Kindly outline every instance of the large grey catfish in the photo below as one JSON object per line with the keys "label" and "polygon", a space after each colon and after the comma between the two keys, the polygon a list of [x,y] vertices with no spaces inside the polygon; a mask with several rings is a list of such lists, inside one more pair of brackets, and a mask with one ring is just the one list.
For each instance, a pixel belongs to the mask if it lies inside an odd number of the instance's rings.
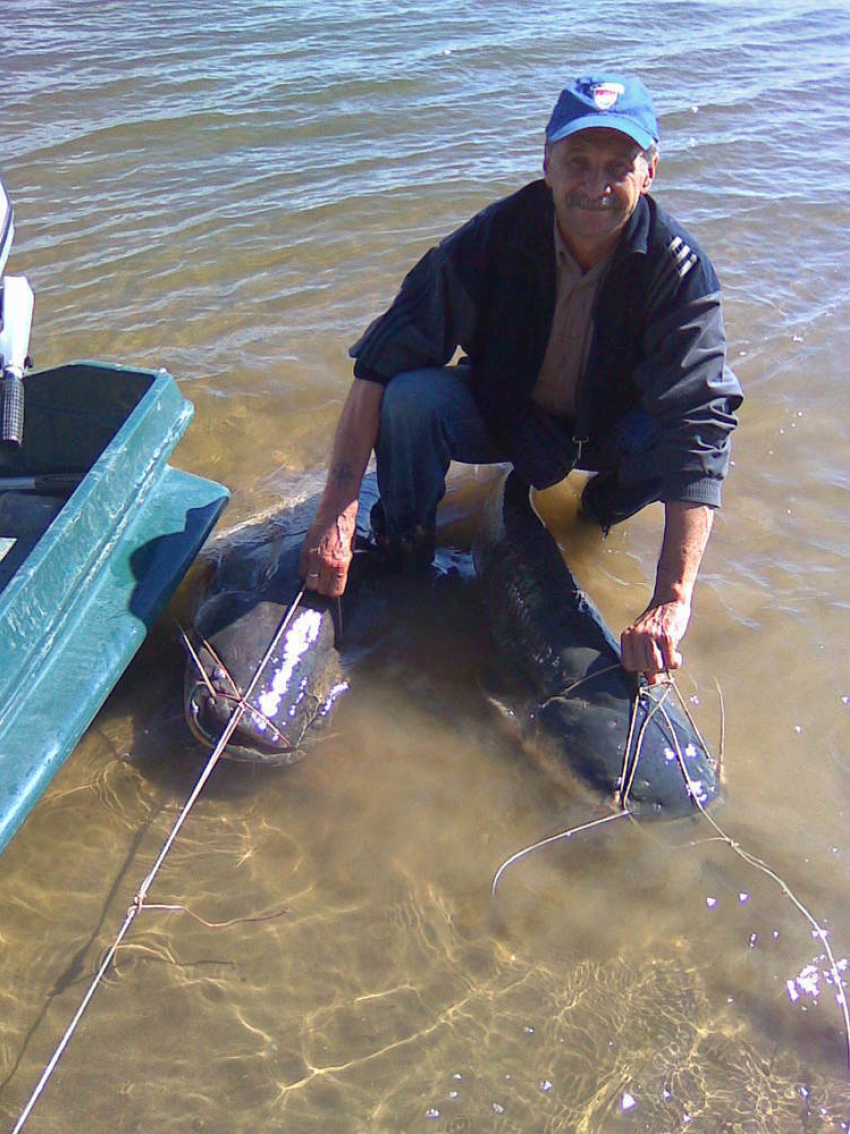
{"label": "large grey catfish", "polygon": [[[369,655],[397,654],[397,647],[413,641],[423,622],[422,611],[450,600],[453,590],[442,585],[450,575],[458,579],[467,558],[440,549],[434,569],[410,579],[388,573],[369,545],[366,523],[378,493],[374,475],[369,475],[361,490],[358,533],[360,546],[342,600],[328,599],[309,592],[304,593],[270,656],[265,655],[302,584],[298,572],[300,549],[318,503],[319,493],[310,481],[296,501],[277,513],[221,538],[208,555],[208,580],[188,637],[192,651],[184,677],[184,714],[193,733],[203,744],[216,745],[238,705],[243,704],[243,715],[224,752],[231,758],[261,764],[292,764],[303,758],[323,735],[335,708],[349,691],[353,672]],[[262,663],[262,669],[248,699],[244,697]]]}
{"label": "large grey catfish", "polygon": [[[192,656],[187,663],[184,681],[184,709],[187,722],[197,739],[214,746],[253,680],[285,616],[302,587],[298,572],[301,546],[318,501],[318,492],[311,492],[299,502],[222,540],[219,551],[213,553],[206,590],[197,608],[190,636]],[[350,689],[347,668],[340,649],[343,627],[355,606],[373,621],[385,602],[380,581],[368,570],[358,571],[342,602],[307,592],[300,599],[277,646],[265,662],[225,753],[232,758],[264,764],[292,764],[304,757],[313,742],[320,737],[336,703]],[[365,487],[366,498],[375,498],[371,481]]]}
{"label": "large grey catfish", "polygon": [[651,687],[621,667],[619,644],[568,569],[556,543],[531,506],[528,490],[513,472],[501,481],[486,503],[482,529],[472,552],[482,584],[493,636],[502,655],[512,658],[527,686],[523,726],[544,732],[550,773],[558,763],[631,810],[675,817],[696,810],[695,798],[705,806],[717,797],[719,786],[714,762],[669,684]]}

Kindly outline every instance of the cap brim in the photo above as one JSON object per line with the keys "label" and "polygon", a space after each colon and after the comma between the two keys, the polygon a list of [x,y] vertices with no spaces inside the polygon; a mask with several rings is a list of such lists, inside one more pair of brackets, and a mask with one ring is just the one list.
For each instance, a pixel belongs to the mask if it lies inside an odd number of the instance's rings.
{"label": "cap brim", "polygon": [[567,137],[587,129],[610,129],[623,133],[632,139],[643,149],[647,149],[658,141],[652,135],[630,119],[619,115],[603,113],[587,115],[569,122],[551,135],[547,135],[547,142],[553,144]]}

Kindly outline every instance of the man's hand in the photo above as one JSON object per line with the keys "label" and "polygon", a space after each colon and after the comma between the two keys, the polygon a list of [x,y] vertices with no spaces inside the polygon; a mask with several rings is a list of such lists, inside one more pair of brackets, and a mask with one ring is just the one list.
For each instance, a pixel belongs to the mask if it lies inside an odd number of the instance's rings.
{"label": "man's hand", "polygon": [[332,597],[340,596],[345,588],[352,555],[352,546],[356,527],[357,501],[353,501],[340,515],[327,520],[322,514],[321,508],[307,534],[301,553],[299,571],[308,589]]}
{"label": "man's hand", "polygon": [[690,604],[680,601],[670,601],[649,608],[630,626],[621,634],[622,665],[628,670],[643,673],[650,685],[656,684],[665,671],[679,669],[682,663],[682,657],[678,650],[678,646],[686,631],[691,613]]}
{"label": "man's hand", "polygon": [[355,535],[359,493],[365,469],[378,434],[383,387],[373,382],[355,379],[347,397],[336,431],[326,485],[314,520],[304,542],[300,558],[299,570],[307,588],[332,597],[340,596],[345,588],[352,555],[352,546]]}
{"label": "man's hand", "polygon": [[691,599],[699,568],[712,526],[713,511],[710,507],[696,503],[671,501],[665,504],[665,532],[657,570],[654,594],[648,608],[621,636],[622,663],[625,669],[643,673],[650,685],[656,685],[665,671],[678,669],[683,662],[678,647],[687,629],[691,613]]}

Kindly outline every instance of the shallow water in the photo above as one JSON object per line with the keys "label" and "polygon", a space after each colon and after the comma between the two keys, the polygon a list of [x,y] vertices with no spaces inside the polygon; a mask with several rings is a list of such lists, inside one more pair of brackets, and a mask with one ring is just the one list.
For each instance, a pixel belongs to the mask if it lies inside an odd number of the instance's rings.
{"label": "shallow water", "polygon": [[[175,463],[229,483],[235,494],[221,529],[279,508],[321,467],[350,377],[346,348],[390,298],[414,257],[477,208],[538,174],[543,125],[563,77],[603,64],[637,71],[655,92],[663,139],[657,196],[709,249],[724,286],[732,361],[748,393],[722,510],[704,564],[680,685],[705,731],[717,736],[717,677],[725,702],[727,802],[715,814],[727,831],[780,872],[829,932],[839,962],[850,956],[847,817],[850,765],[848,455],[842,384],[850,340],[848,283],[847,6],[836,3],[602,3],[595,5],[341,3],[135,4],[6,0],[3,9],[4,178],[15,203],[18,234],[9,270],[28,272],[37,296],[32,351],[40,367],[84,357],[170,369],[197,410]],[[415,641],[364,667],[327,740],[306,762],[287,771],[220,765],[158,879],[151,900],[186,905],[208,921],[279,914],[211,931],[179,913],[142,913],[31,1120],[33,1130],[359,1130],[772,1131],[847,1129],[849,1099],[844,1032],[818,939],[774,884],[737,858],[702,824],[602,831],[533,856],[507,873],[494,907],[488,885],[500,862],[523,844],[601,812],[594,798],[550,786],[483,702],[475,680],[482,647],[464,636],[464,623],[429,609]],[[166,616],[8,851],[0,880],[0,1113],[11,1122],[25,1102],[204,762],[178,717],[182,659]],[[540,504],[575,568],[617,630],[647,601],[660,533],[657,508],[601,540],[574,525],[575,485],[551,491]],[[453,482],[447,538],[467,544],[482,486],[467,472]],[[188,609],[195,573],[169,613]]]}

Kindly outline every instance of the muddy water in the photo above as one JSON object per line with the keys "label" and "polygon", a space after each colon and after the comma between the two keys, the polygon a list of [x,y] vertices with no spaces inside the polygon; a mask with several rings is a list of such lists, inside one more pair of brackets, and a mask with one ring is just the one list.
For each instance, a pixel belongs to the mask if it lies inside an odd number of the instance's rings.
{"label": "muddy water", "polygon": [[[726,496],[704,564],[680,687],[708,735],[718,736],[717,678],[724,695],[727,799],[716,818],[741,845],[774,867],[826,927],[840,966],[850,954],[847,817],[850,765],[848,457],[843,380],[850,347],[847,178],[847,7],[837,4],[636,3],[562,6],[347,3],[148,4],[6,2],[3,8],[3,175],[15,203],[19,232],[9,270],[28,272],[37,296],[33,353],[41,367],[80,357],[169,368],[197,410],[176,458],[180,466],[226,481],[235,493],[222,530],[281,507],[321,466],[350,376],[346,350],[427,245],[483,204],[538,174],[542,127],[563,76],[604,64],[637,70],[656,93],[663,139],[657,197],[709,248],[724,285],[731,357],[748,394]],[[209,922],[257,918],[210,930],[182,913],[143,913],[30,1121],[34,1130],[370,1130],[846,1130],[848,1104],[846,1042],[820,940],[775,884],[738,858],[703,824],[603,831],[532,857],[507,874],[494,906],[488,888],[498,863],[525,843],[601,813],[597,799],[549,785],[482,699],[477,682],[483,648],[471,613],[426,608],[414,638],[366,663],[327,740],[307,762],[286,772],[220,765],[158,880],[152,901],[185,905]],[[204,762],[178,716],[182,659],[166,617],[4,857],[0,886],[0,1107],[11,1125],[43,1068]],[[662,518],[655,508],[602,540],[575,526],[576,486],[567,483],[539,501],[553,531],[616,629],[637,613],[650,592]],[[463,471],[452,482],[445,539],[468,547],[485,479]],[[190,578],[169,613],[184,613],[197,577]]]}

